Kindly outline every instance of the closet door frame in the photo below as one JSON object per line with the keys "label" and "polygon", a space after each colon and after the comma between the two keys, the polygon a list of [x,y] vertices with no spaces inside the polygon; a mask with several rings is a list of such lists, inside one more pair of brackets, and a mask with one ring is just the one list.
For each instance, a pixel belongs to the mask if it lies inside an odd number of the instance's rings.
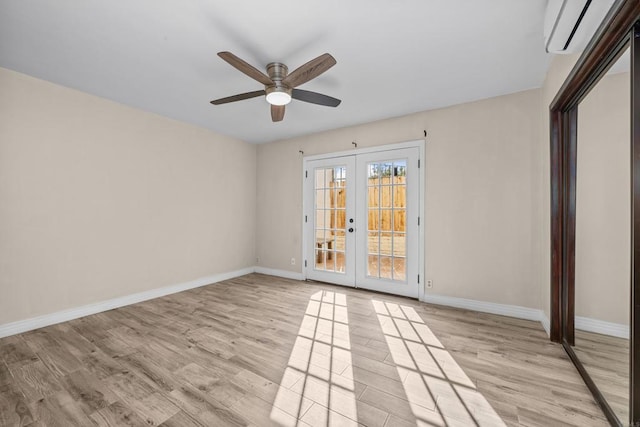
{"label": "closet door frame", "polygon": [[[562,345],[610,422],[614,426],[640,423],[640,23],[640,0],[617,0],[589,43],[550,105],[550,322],[550,339]],[[630,303],[631,307],[630,330],[630,420],[619,420],[573,350],[574,338],[575,290],[576,185],[577,109],[579,103],[600,79],[626,46],[631,48],[631,139],[630,143],[631,161],[631,258]]]}

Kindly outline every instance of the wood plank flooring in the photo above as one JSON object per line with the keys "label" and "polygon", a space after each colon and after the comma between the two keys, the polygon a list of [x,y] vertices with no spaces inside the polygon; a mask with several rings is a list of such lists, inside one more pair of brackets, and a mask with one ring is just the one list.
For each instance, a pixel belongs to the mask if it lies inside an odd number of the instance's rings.
{"label": "wood plank flooring", "polygon": [[560,345],[550,343],[539,323],[419,303],[413,300],[329,285],[303,282],[253,274],[6,338],[0,340],[0,426],[113,426],[117,425],[208,426],[317,426],[359,425],[376,426],[606,426],[607,422]]}
{"label": "wood plank flooring", "polygon": [[574,350],[588,373],[620,420],[625,424],[629,419],[629,340],[580,330],[575,330],[575,345]]}

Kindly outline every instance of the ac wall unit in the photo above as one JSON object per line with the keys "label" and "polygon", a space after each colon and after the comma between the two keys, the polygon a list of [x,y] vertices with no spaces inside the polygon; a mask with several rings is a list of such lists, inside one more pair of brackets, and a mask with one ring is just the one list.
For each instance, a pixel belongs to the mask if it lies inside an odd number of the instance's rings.
{"label": "ac wall unit", "polygon": [[580,52],[584,49],[611,7],[615,0],[548,0],[544,24],[545,48],[547,52],[561,54]]}

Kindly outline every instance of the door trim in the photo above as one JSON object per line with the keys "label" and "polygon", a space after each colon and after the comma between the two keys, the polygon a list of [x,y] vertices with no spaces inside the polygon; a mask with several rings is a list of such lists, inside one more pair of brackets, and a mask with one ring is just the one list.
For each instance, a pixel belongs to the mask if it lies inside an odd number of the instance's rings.
{"label": "door trim", "polygon": [[[382,145],[369,147],[357,148],[348,150],[326,153],[313,155],[303,156],[303,165],[305,161],[318,160],[328,158],[342,157],[352,155],[386,151],[398,149],[416,147],[420,148],[421,157],[424,154],[425,142],[424,138],[419,140],[415,140],[403,142]],[[303,171],[303,177],[304,175],[304,169]]]}
{"label": "door trim", "polygon": [[426,139],[421,139],[403,142],[370,147],[359,148],[348,150],[313,155],[303,156],[302,161],[302,202],[301,225],[300,227],[302,235],[301,243],[302,247],[302,259],[307,265],[303,264],[302,269],[304,280],[307,280],[307,275],[308,261],[306,258],[307,238],[305,231],[305,224],[304,217],[309,208],[305,196],[304,180],[307,167],[307,162],[317,160],[342,157],[362,154],[387,151],[405,148],[412,148],[417,147],[419,151],[420,166],[418,169],[419,200],[418,205],[418,212],[420,219],[420,223],[418,235],[418,272],[420,279],[418,289],[418,299],[425,302],[425,285],[426,279],[425,270],[426,262],[425,251],[426,235],[425,228],[427,221],[425,214],[426,174]]}

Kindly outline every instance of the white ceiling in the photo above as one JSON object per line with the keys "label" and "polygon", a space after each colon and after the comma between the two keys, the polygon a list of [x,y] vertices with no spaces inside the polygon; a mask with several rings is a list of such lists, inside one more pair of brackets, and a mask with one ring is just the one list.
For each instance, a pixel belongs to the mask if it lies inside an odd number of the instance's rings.
{"label": "white ceiling", "polygon": [[[242,1],[222,0],[0,0],[0,66],[199,126],[254,143],[262,143],[529,89],[541,86],[550,60],[543,47],[543,22],[546,0],[246,0]],[[295,101],[287,106],[284,122],[271,123],[268,105],[263,97],[220,106],[209,105],[209,100],[264,88],[217,57],[216,52],[228,50],[260,69],[273,60],[286,63],[290,70],[327,51],[337,59],[337,65],[318,78],[300,87],[334,96],[344,101],[336,109]]]}

